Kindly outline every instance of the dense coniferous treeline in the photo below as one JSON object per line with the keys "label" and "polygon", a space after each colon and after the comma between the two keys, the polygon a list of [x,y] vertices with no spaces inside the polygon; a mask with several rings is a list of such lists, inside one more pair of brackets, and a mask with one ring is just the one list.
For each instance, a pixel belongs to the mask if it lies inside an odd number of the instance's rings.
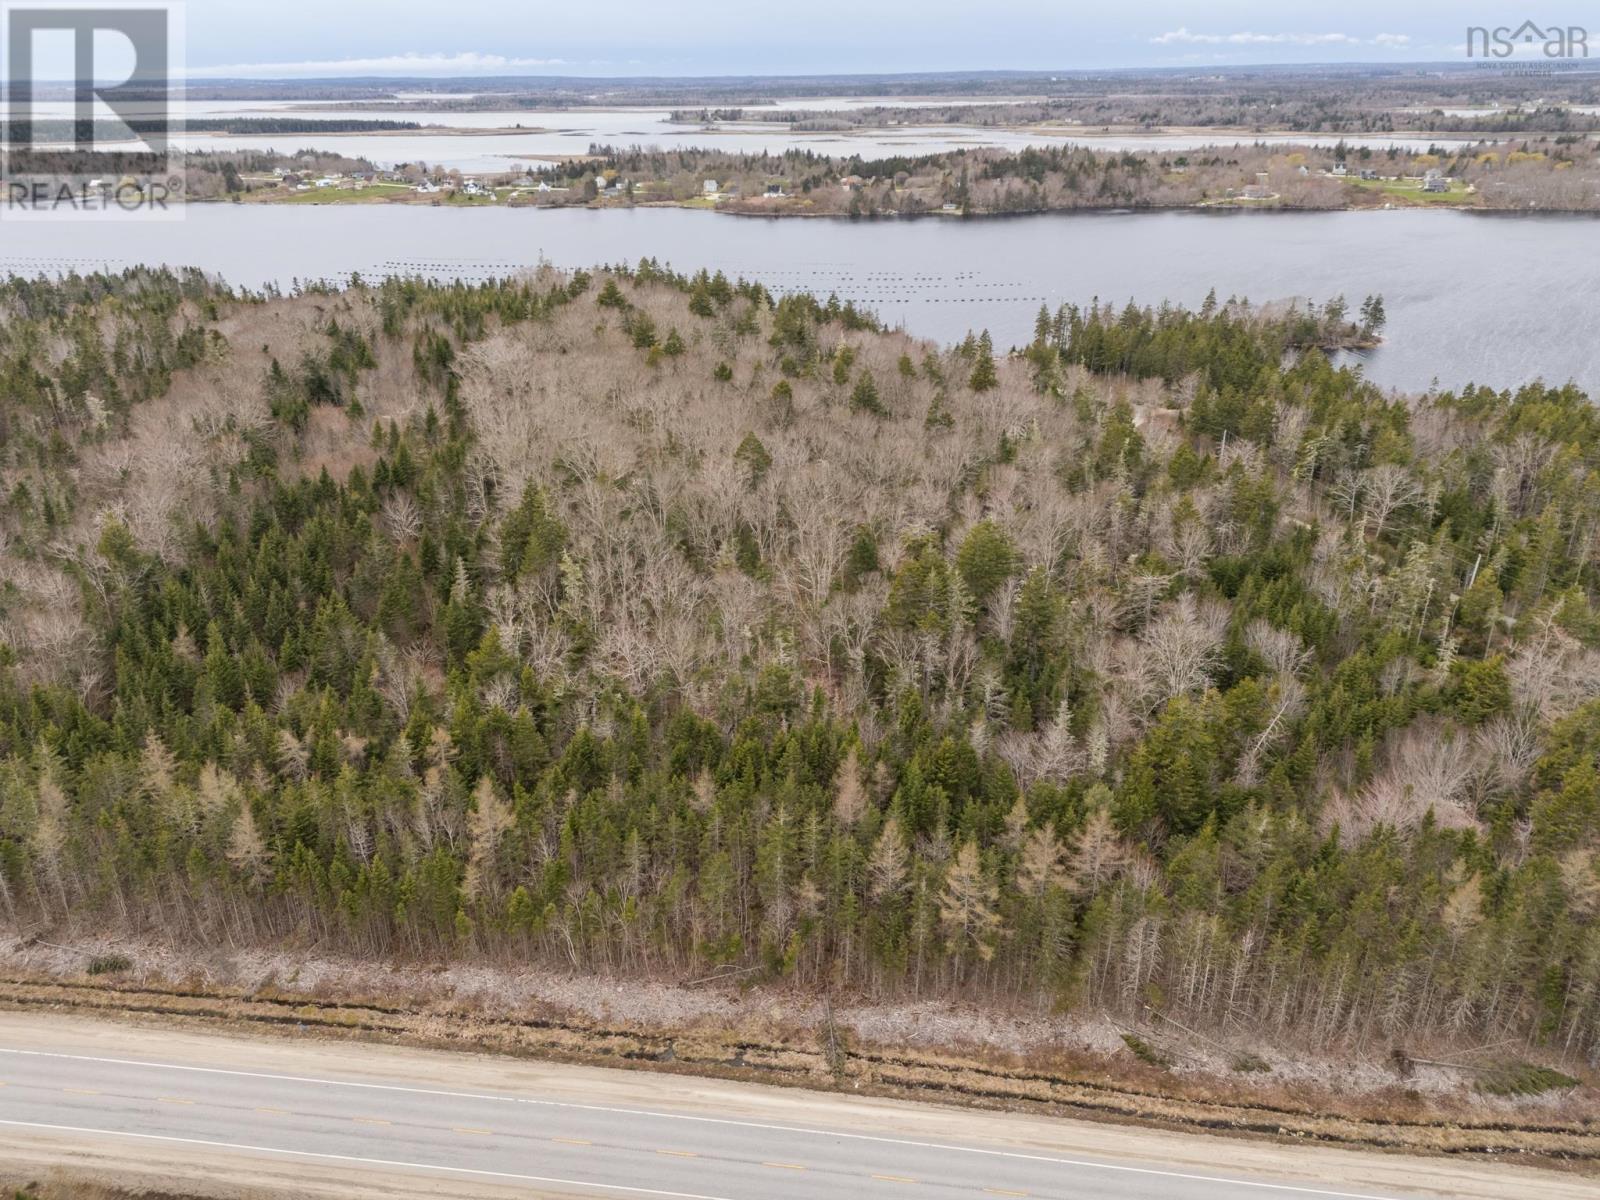
{"label": "dense coniferous treeline", "polygon": [[833,132],[913,126],[1020,126],[1051,122],[1059,129],[1068,123],[1092,130],[1158,131],[1173,127],[1216,129],[1219,142],[1232,141],[1242,133],[1277,131],[1363,135],[1417,132],[1517,135],[1592,131],[1600,127],[1600,120],[1590,111],[1544,100],[1506,108],[1503,95],[1479,111],[1448,111],[1453,106],[1441,101],[1400,108],[1372,102],[1378,97],[1330,97],[1326,93],[1292,102],[1256,92],[1230,95],[1224,100],[1164,96],[1159,99],[1105,96],[998,103],[860,107],[852,109],[742,108],[673,110],[673,122],[705,126],[729,122],[783,124],[797,131]]}
{"label": "dense coniferous treeline", "polygon": [[372,956],[479,956],[592,971],[687,977],[729,963],[800,983],[892,997],[960,993],[992,1002],[1162,1012],[1198,1029],[1248,1025],[1284,1042],[1383,1045],[1399,1037],[1518,1038],[1591,1062],[1600,1048],[1600,623],[1596,617],[1600,426],[1586,397],[1567,387],[1396,398],[1335,367],[1318,347],[1372,334],[1382,302],[1268,314],[1210,301],[1199,313],[1094,308],[1041,313],[1034,343],[1008,356],[979,336],[947,351],[882,329],[855,309],[709,276],[679,277],[652,264],[456,288],[409,283],[234,295],[196,277],[149,273],[0,286],[0,912],[15,925],[73,924],[196,939],[326,945]]}
{"label": "dense coniferous treeline", "polygon": [[[1233,67],[1202,74],[1140,69],[1114,72],[864,76],[640,80],[595,91],[593,81],[501,80],[491,94],[398,97],[327,83],[314,93],[282,83],[250,85],[271,98],[337,98],[348,107],[368,112],[380,98],[387,110],[435,113],[643,104],[672,106],[672,119],[687,124],[754,120],[824,129],[934,125],[1017,125],[1048,121],[1067,128],[1108,129],[1216,128],[1224,130],[1383,133],[1432,129],[1468,132],[1489,127],[1515,132],[1594,127],[1583,107],[1600,103],[1600,89],[1588,71],[1527,72],[1486,70],[1464,59],[1451,69],[1418,71],[1413,63],[1363,67],[1304,65],[1292,69]],[[798,107],[785,101],[842,96],[881,99],[878,105]],[[217,97],[238,97],[241,85],[229,84],[215,92]],[[414,81],[416,91],[443,86],[437,81]],[[481,86],[481,81],[457,81],[463,90]]]}

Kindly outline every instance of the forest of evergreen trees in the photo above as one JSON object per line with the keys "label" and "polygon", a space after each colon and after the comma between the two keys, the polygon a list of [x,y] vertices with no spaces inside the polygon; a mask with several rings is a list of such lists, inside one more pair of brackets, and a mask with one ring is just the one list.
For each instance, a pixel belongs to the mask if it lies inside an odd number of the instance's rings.
{"label": "forest of evergreen trees", "polygon": [[1315,347],[1381,324],[1381,302],[1268,315],[1213,301],[1201,311],[1042,311],[1033,343],[1005,355],[985,335],[945,349],[885,329],[852,308],[645,264],[452,288],[405,281],[253,296],[166,272],[0,284],[0,916],[12,927],[115,930],[211,944],[277,944],[683,979],[732,963],[770,980],[886,998],[956,994],[989,1003],[1168,1015],[1196,1029],[1248,1028],[1284,1044],[1384,1046],[1398,1039],[1519,1040],[1576,1061],[1600,1058],[1600,418],[1571,387],[1390,396]]}

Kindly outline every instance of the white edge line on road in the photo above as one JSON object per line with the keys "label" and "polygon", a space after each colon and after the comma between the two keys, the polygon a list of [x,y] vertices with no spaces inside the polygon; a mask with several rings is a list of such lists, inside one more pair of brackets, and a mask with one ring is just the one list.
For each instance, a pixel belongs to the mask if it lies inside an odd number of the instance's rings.
{"label": "white edge line on road", "polygon": [[727,1200],[727,1198],[631,1186],[546,1177],[508,1172],[278,1148],[165,1135],[49,1124],[0,1119],[0,1126],[6,1126],[66,1133],[118,1137],[284,1156],[351,1163],[367,1166],[429,1171],[504,1179],[523,1182],[661,1197],[671,1200]]}
{"label": "white edge line on road", "polygon": [[919,1149],[979,1155],[1091,1169],[1120,1172],[1296,1194],[1329,1197],[1339,1200],[1395,1200],[1388,1196],[1323,1189],[1309,1186],[1238,1179],[1158,1168],[1106,1163],[1014,1151],[931,1142],[904,1138],[675,1113],[489,1093],[474,1093],[392,1084],[339,1080],[271,1073],[0,1047],[0,1054],[68,1060],[310,1084],[494,1102],[511,1103],[754,1129],[763,1131],[838,1138]]}

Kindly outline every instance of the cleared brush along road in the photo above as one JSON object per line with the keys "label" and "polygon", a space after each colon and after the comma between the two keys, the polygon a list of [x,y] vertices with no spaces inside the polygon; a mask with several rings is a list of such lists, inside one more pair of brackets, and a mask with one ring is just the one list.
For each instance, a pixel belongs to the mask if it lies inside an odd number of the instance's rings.
{"label": "cleared brush along road", "polygon": [[1563,1200],[1596,1195],[1593,1180],[1487,1163],[1410,1157],[1216,1137],[774,1088],[642,1071],[620,1071],[292,1036],[244,1037],[31,1013],[0,1013],[0,1166],[15,1174],[65,1168],[139,1186],[324,1196],[549,1196],[723,1200],[822,1200],[836,1197],[929,1200],[1034,1197],[1044,1200],[1205,1200],[1443,1196]]}

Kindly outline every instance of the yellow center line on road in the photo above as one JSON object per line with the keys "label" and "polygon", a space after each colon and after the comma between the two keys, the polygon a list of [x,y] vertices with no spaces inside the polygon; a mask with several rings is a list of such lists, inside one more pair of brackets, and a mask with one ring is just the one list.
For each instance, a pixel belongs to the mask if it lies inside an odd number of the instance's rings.
{"label": "yellow center line on road", "polygon": [[452,1127],[452,1132],[459,1134],[468,1135],[491,1136],[491,1131],[487,1129],[468,1127]]}
{"label": "yellow center line on road", "polygon": [[285,1110],[269,1107],[257,1107],[254,1111],[261,1114],[270,1115],[288,1115]]}
{"label": "yellow center line on road", "polygon": [[688,1158],[695,1158],[699,1157],[698,1152],[664,1149],[659,1149],[655,1152],[660,1155]]}
{"label": "yellow center line on road", "polygon": [[761,1165],[768,1168],[796,1171],[804,1171],[807,1169],[804,1165],[778,1162],[763,1162]]}
{"label": "yellow center line on road", "polygon": [[83,1095],[100,1095],[99,1091],[92,1089],[64,1088],[62,1091],[68,1094]]}
{"label": "yellow center line on road", "polygon": [[919,1181],[913,1178],[892,1175],[878,1174],[874,1174],[869,1177],[875,1180],[889,1182],[893,1182],[905,1184],[917,1184]]}
{"label": "yellow center line on road", "polygon": [[1031,1194],[1025,1191],[995,1188],[984,1188],[985,1194],[998,1196],[1013,1197],[1027,1197]]}
{"label": "yellow center line on road", "polygon": [[577,1139],[561,1137],[550,1139],[554,1142],[574,1146],[589,1146],[593,1145],[592,1141],[581,1139]]}
{"label": "yellow center line on road", "polygon": [[351,1119],[357,1123],[382,1126],[388,1126],[392,1124],[389,1120],[376,1118],[362,1117],[355,1117]]}
{"label": "yellow center line on road", "polygon": [[173,1097],[158,1097],[158,1102],[168,1104],[192,1106],[195,1102],[192,1100]]}

